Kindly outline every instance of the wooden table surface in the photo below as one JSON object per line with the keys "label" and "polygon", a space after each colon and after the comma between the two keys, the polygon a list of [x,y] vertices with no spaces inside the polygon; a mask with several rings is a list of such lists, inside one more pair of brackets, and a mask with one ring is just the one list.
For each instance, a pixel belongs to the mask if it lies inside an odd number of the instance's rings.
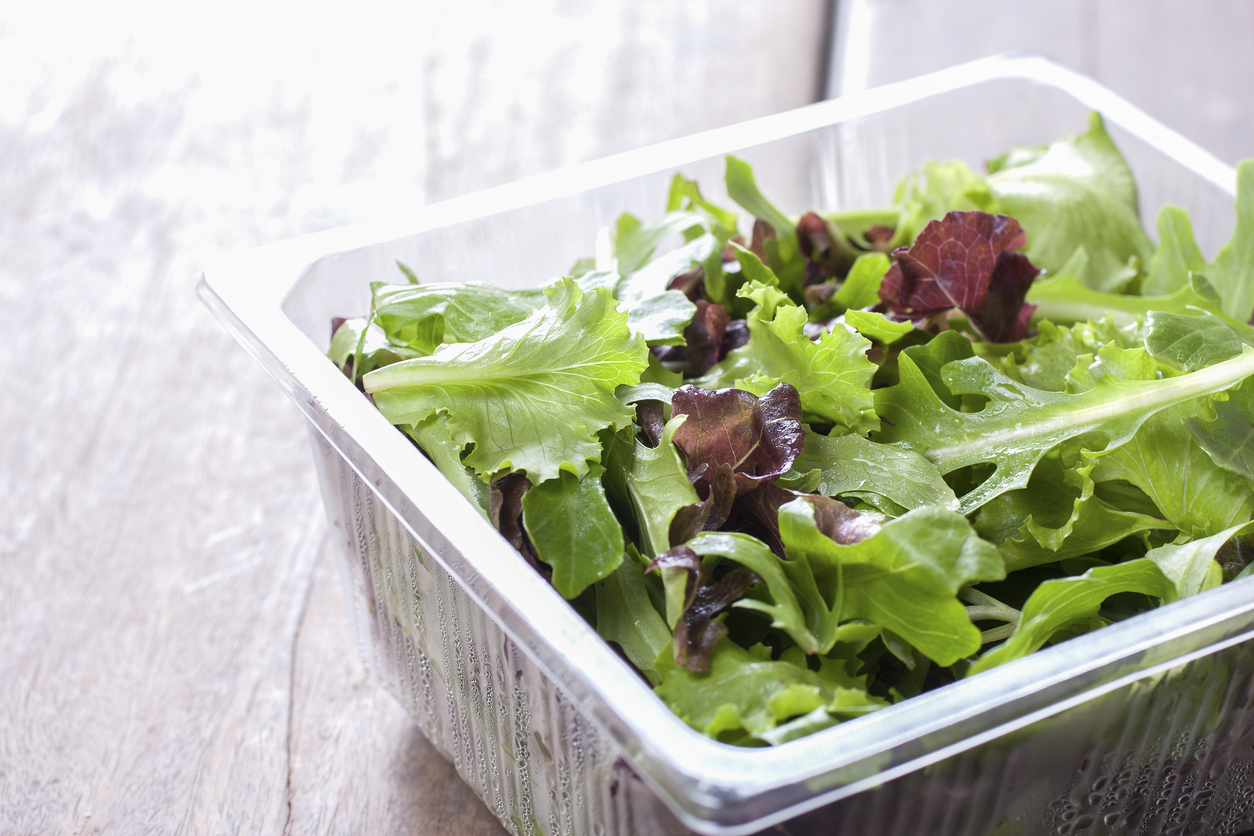
{"label": "wooden table surface", "polygon": [[738,0],[599,2],[358,3],[351,9],[280,0],[265,7],[237,0],[188,10],[132,0],[97,9],[44,3],[0,6],[0,296],[8,329],[0,355],[0,833],[360,833],[499,834],[503,830],[360,665],[332,563],[306,436],[298,412],[193,297],[199,267],[210,255],[380,215],[640,145],[801,105],[834,90],[854,90],[1011,48],[1037,52],[1089,73],[1229,162],[1254,154],[1254,5],[1243,0],[1068,0],[1035,4],[914,0]]}

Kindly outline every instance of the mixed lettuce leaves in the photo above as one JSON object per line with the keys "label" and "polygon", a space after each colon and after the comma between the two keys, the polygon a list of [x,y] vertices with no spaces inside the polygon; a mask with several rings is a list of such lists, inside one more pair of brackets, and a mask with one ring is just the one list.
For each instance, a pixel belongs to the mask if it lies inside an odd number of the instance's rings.
{"label": "mixed lettuce leaves", "polygon": [[542,290],[509,291],[472,283],[423,284],[402,264],[406,284],[375,284],[369,316],[335,323],[329,357],[688,724],[713,738],[741,745],[778,745],[1254,572],[1254,162],[1240,166],[1233,240],[1208,262],[1184,209],[1162,207],[1154,241],[1143,227],[1132,173],[1095,113],[1085,131],[1042,147],[1010,149],[980,173],[960,161],[930,163],[902,181],[890,206],[787,215],[765,196],[747,162],[729,156],[724,187],[736,210],[709,200],[694,181],[675,175],[663,214],[650,221],[625,214],[590,243],[593,254]]}

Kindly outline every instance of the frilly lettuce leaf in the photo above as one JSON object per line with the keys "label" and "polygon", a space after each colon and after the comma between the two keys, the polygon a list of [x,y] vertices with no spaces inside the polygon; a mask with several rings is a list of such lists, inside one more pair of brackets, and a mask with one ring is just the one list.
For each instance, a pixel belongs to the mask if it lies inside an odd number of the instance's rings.
{"label": "frilly lettuce leaf", "polygon": [[948,211],[972,211],[998,212],[986,179],[962,162],[957,160],[945,162],[928,162],[924,164],[921,173],[907,175],[898,185],[894,202],[900,207],[900,215],[892,242],[893,248],[910,244],[931,221],[941,219]]}
{"label": "frilly lettuce leaf", "polygon": [[786,472],[802,448],[805,432],[800,419],[801,410],[797,391],[787,384],[780,384],[760,397],[740,389],[712,391],[689,384],[675,391],[671,403],[673,415],[687,418],[673,432],[674,444],[686,454],[689,479],[708,488],[720,468],[729,468],[734,474],[739,495],[762,483]]}
{"label": "frilly lettuce leaf", "polygon": [[395,424],[417,424],[438,411],[448,413],[450,430],[457,441],[475,446],[464,462],[483,477],[505,470],[525,471],[535,484],[555,478],[562,469],[583,476],[602,453],[596,434],[608,426],[625,426],[632,421],[633,411],[613,397],[616,386],[636,384],[647,365],[648,350],[642,336],[629,333],[625,314],[617,310],[612,296],[603,288],[584,293],[569,279],[550,286],[548,303],[524,320],[478,342],[441,346],[431,357],[416,358],[371,372],[364,382],[383,414]]}
{"label": "frilly lettuce leaf", "polygon": [[1024,339],[1033,306],[1023,303],[1027,292],[1040,270],[1016,249],[1023,245],[1024,232],[1015,218],[975,211],[951,212],[927,225],[910,248],[899,248],[892,253],[897,259],[884,277],[877,294],[899,319],[918,323],[956,307],[961,310],[977,333],[985,342],[1010,342]]}
{"label": "frilly lettuce leaf", "polygon": [[782,742],[790,737],[770,738],[769,733],[790,719],[804,717],[818,710],[846,717],[858,716],[888,705],[885,701],[867,695],[864,690],[844,687],[825,677],[821,668],[817,673],[785,659],[771,660],[769,648],[759,645],[746,651],[728,639],[722,639],[709,654],[709,673],[695,673],[674,663],[664,650],[656,665],[663,681],[655,691],[686,723],[710,737],[735,742],[753,741]]}
{"label": "frilly lettuce leaf", "polygon": [[[870,342],[849,328],[838,325],[814,342],[805,334],[806,310],[789,302],[783,294],[768,285],[754,283],[742,289],[741,294],[759,303],[747,317],[750,338],[747,344],[732,351],[706,375],[692,382],[710,390],[732,386],[761,395],[782,382],[792,385],[799,391],[803,413],[809,421],[833,424],[854,432],[863,433],[879,427],[869,384],[877,366],[865,357]],[[751,253],[740,252],[742,263],[761,264]]]}

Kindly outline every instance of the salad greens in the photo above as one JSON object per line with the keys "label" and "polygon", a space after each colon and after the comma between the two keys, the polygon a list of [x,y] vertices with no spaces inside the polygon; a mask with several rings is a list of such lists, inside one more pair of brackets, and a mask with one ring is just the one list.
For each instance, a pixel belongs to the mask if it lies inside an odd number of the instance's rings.
{"label": "salad greens", "polygon": [[777,745],[1035,652],[1040,648],[1249,574],[1254,529],[1254,162],[1239,167],[1235,234],[1209,262],[1183,208],[1161,208],[1154,243],[1142,225],[1132,173],[1095,113],[1086,131],[1043,147],[1010,149],[979,173],[961,161],[933,162],[903,179],[890,206],[788,215],[766,197],[747,162],[728,157],[724,190],[741,213],[706,197],[696,182],[676,174],[662,215],[651,221],[624,214],[589,243],[593,254],[542,290],[509,291],[472,283],[422,284],[401,264],[407,283],[374,285],[370,315],[336,323],[329,356],[552,586],[573,604],[687,723],[718,740],[743,745]]}

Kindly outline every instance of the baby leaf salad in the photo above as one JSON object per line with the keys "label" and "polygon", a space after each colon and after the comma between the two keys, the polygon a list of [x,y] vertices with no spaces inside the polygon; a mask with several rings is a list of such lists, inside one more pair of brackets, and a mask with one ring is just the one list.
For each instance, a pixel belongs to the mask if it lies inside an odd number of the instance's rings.
{"label": "baby leaf salad", "polygon": [[1254,162],[1239,168],[1235,234],[1210,262],[1196,244],[1187,213],[1169,205],[1158,214],[1156,245],[1142,226],[1131,172],[1095,113],[1087,131],[1040,148],[1013,148],[978,173],[961,162],[937,162],[904,179],[889,207],[787,215],[764,196],[746,162],[726,159],[726,192],[738,209],[709,202],[694,181],[675,176],[664,213],[648,222],[626,214],[589,244],[596,254],[541,290],[510,291],[473,283],[423,284],[403,265],[409,283],[375,284],[369,316],[336,323],[330,356],[508,541],[624,656],[686,723],[719,740],[746,745],[779,744],[1249,573],[1254,525]]}

